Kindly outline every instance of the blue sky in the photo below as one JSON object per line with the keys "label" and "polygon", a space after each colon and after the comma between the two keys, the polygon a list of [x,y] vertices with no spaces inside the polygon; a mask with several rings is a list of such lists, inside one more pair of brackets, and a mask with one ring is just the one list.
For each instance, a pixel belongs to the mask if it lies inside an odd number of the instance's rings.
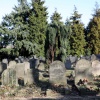
{"label": "blue sky", "polygon": [[[52,15],[56,8],[58,13],[59,11],[60,15],[61,13],[62,19],[65,23],[66,18],[69,18],[73,12],[74,6],[74,5],[76,6],[79,13],[83,15],[82,16],[81,20],[86,26],[91,18],[92,18],[93,10],[95,7],[95,2],[98,2],[99,6],[100,4],[100,0],[45,0],[45,6],[49,8],[48,9],[49,17]],[[0,0],[0,22],[2,21],[2,17],[6,14],[9,14],[12,10],[13,6],[18,4],[17,0]],[[29,2],[32,0],[26,0]],[[50,18],[47,19],[50,21]]]}

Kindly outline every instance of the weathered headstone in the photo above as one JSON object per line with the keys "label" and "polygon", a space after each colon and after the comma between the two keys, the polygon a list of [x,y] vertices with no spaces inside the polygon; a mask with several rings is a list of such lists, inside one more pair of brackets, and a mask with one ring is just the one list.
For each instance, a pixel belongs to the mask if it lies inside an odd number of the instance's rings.
{"label": "weathered headstone", "polygon": [[18,64],[14,61],[10,61],[7,67],[8,68],[15,68],[15,65]]}
{"label": "weathered headstone", "polygon": [[29,62],[26,62],[22,63],[17,63],[15,67],[17,80],[22,79],[23,79],[24,82],[25,75],[27,71],[27,69],[30,69],[30,65]]}
{"label": "weathered headstone", "polygon": [[92,72],[93,76],[99,76],[100,74],[100,61],[96,60],[92,62]]}
{"label": "weathered headstone", "polygon": [[2,63],[8,64],[8,59],[4,58],[6,59],[2,59]]}
{"label": "weathered headstone", "polygon": [[87,79],[85,80],[89,81],[92,81],[93,80],[93,76],[91,70],[92,72],[92,65],[90,61],[83,59],[79,60],[76,64],[75,71],[75,82],[76,86],[77,84],[81,78],[81,80]]}
{"label": "weathered headstone", "polygon": [[34,76],[33,69],[27,69],[27,72],[25,74],[25,79],[24,77],[25,81],[25,84],[30,85],[34,83],[34,78],[33,74]]}
{"label": "weathered headstone", "polygon": [[91,61],[97,60],[97,59],[96,55],[92,54],[91,57]]}
{"label": "weathered headstone", "polygon": [[6,69],[2,74],[2,78],[1,79],[2,85],[16,85],[16,71],[14,69],[10,68],[8,69]]}
{"label": "weathered headstone", "polygon": [[54,62],[50,64],[49,71],[49,77],[50,75],[49,80],[51,84],[61,85],[65,85],[64,86],[67,84],[65,75],[66,69],[64,63],[63,63],[60,61],[54,61]]}
{"label": "weathered headstone", "polygon": [[45,79],[43,75],[45,72],[45,68],[44,63],[41,62],[38,67],[39,75],[39,80],[42,81]]}
{"label": "weathered headstone", "polygon": [[69,56],[71,63],[76,63],[77,59],[78,59],[77,56],[73,56],[71,55]]}

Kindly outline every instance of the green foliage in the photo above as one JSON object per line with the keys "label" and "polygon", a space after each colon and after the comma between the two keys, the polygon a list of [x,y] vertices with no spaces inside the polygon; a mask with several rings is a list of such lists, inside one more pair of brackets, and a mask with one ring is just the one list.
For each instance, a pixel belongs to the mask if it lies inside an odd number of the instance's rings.
{"label": "green foliage", "polygon": [[47,14],[48,14],[46,10],[47,10],[47,8],[43,6],[44,2],[45,1],[37,0],[32,0],[32,6],[31,4],[32,8],[32,11],[30,16],[29,17],[29,39],[33,44],[37,45],[34,51],[35,51],[35,55],[40,56],[44,56],[45,54],[44,52],[45,48],[44,50],[46,36],[44,35],[46,35],[45,31],[46,33],[47,23]]}
{"label": "green foliage", "polygon": [[64,62],[67,55],[67,52],[66,51],[68,47],[67,48],[68,44],[68,39],[67,41],[68,34],[68,30],[64,24],[62,24],[64,23],[59,20],[61,20],[61,16],[56,10],[51,17],[51,22],[48,26],[47,31],[47,38],[46,36],[47,40],[46,42],[48,46],[47,47],[47,59],[48,59],[52,62],[54,60],[60,60]]}
{"label": "green foliage", "polygon": [[88,42],[87,47],[91,50],[87,50],[91,52],[91,54],[100,54],[100,7],[99,9],[96,5],[95,13],[94,11],[93,17],[90,21],[86,29],[87,31],[87,40]]}
{"label": "green foliage", "polygon": [[[13,51],[12,49],[12,54],[17,55],[25,54],[22,56],[26,56],[25,55],[26,50],[28,50],[26,44],[22,42],[24,41],[22,40],[27,41],[28,33],[29,35],[28,26],[29,28],[28,23],[28,19],[27,21],[29,14],[30,8],[26,0],[18,0],[18,7],[16,6],[14,7],[14,11],[12,11],[9,15],[5,15],[5,17],[3,17],[2,27],[0,31],[3,35],[3,37],[5,41],[3,42],[3,46],[4,48],[0,51],[5,52],[6,47],[5,49],[5,47],[9,44],[13,44],[14,46]],[[21,52],[20,47],[21,49],[23,45],[24,47],[23,51],[22,49],[23,52]],[[27,42],[27,45],[29,45],[28,43],[30,42]],[[7,48],[6,52],[8,50]],[[17,54],[14,53],[18,52],[17,53]]]}
{"label": "green foliage", "polygon": [[80,56],[81,55],[85,55],[85,49],[86,43],[85,38],[84,27],[80,20],[81,16],[82,15],[78,14],[77,9],[76,11],[76,7],[73,14],[70,18],[71,22],[72,34],[70,36],[70,43],[71,53],[72,55],[76,55]]}

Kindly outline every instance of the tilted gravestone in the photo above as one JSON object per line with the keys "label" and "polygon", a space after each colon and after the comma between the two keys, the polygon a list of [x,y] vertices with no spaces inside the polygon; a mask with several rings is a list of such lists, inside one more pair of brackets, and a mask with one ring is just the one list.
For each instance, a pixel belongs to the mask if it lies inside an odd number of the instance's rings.
{"label": "tilted gravestone", "polygon": [[66,86],[67,83],[65,74],[66,70],[64,63],[63,63],[60,61],[54,61],[54,62],[50,64],[49,69],[49,81],[51,84],[62,85]]}
{"label": "tilted gravestone", "polygon": [[2,74],[1,81],[2,85],[16,85],[16,80],[17,82],[16,77],[16,71],[14,69],[10,68],[8,69],[6,69]]}
{"label": "tilted gravestone", "polygon": [[93,80],[92,69],[92,65],[90,61],[83,59],[79,60],[76,64],[75,71],[75,82],[76,86],[77,84],[81,78],[81,80],[87,79],[85,80],[89,81],[92,81]]}
{"label": "tilted gravestone", "polygon": [[16,61],[10,61],[7,67],[8,68],[15,68],[16,63],[17,65]]}

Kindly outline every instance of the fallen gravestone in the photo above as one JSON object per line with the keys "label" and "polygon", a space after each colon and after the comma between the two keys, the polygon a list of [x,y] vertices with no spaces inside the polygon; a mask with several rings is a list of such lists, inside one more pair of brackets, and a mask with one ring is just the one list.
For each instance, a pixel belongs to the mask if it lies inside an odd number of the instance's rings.
{"label": "fallen gravestone", "polygon": [[60,61],[54,61],[54,62],[50,64],[49,69],[49,81],[51,84],[62,85],[66,86],[67,83],[65,75],[66,70],[65,67],[64,63],[63,63]]}

